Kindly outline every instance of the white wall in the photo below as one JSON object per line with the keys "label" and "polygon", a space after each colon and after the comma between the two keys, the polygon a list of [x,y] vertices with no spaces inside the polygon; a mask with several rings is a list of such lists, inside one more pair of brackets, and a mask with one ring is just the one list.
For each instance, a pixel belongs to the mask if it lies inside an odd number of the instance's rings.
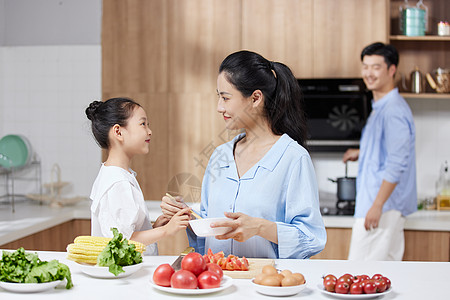
{"label": "white wall", "polygon": [[[42,161],[43,183],[49,182],[52,165],[58,163],[61,168],[63,181],[71,182],[71,186],[64,190],[66,196],[77,195],[88,196],[94,179],[98,171],[101,158],[101,152],[91,136],[88,120],[85,115],[84,110],[92,100],[101,99],[101,46],[30,46],[26,47],[3,47],[1,57],[3,74],[3,78],[0,82],[3,86],[0,96],[0,137],[9,134],[22,134],[30,141],[33,148]],[[19,193],[31,191],[37,185],[22,183],[19,179],[16,183],[16,189]]]}
{"label": "white wall", "polygon": [[[58,163],[62,171],[62,180],[72,183],[64,191],[63,196],[88,196],[101,162],[101,151],[92,138],[84,110],[92,100],[101,98],[101,28],[102,0],[0,0],[0,138],[7,134],[22,134],[30,141],[35,153],[39,156],[42,163],[43,184],[50,181],[50,174],[53,164]],[[32,179],[35,173],[33,169],[20,172],[15,191],[19,193],[37,192],[39,186],[27,180]],[[5,195],[4,175],[0,175],[0,195]]]}

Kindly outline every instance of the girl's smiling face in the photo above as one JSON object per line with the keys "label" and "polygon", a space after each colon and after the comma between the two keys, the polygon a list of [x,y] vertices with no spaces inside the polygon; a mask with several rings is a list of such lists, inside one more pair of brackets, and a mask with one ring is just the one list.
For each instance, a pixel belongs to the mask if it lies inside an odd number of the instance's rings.
{"label": "girl's smiling face", "polygon": [[250,97],[246,98],[230,83],[227,80],[223,72],[218,75],[217,84],[218,103],[217,110],[220,114],[222,114],[226,124],[226,128],[230,130],[234,130],[248,127],[254,121],[251,115],[251,111],[252,107]]}
{"label": "girl's smiling face", "polygon": [[131,155],[140,154],[147,154],[149,151],[149,145],[152,132],[149,126],[147,115],[142,107],[139,106],[133,110],[132,114],[128,120],[127,125],[121,128],[121,132],[123,139],[123,143],[125,151]]}

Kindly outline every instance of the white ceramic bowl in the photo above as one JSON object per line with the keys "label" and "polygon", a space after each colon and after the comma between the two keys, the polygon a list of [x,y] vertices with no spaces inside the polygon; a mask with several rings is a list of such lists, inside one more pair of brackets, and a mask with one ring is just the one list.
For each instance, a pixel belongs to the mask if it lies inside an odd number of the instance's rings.
{"label": "white ceramic bowl", "polygon": [[254,279],[252,279],[251,282],[256,291],[262,294],[270,296],[289,296],[294,295],[300,292],[304,289],[306,288],[306,283],[301,285],[293,286],[278,287],[270,286],[266,286],[254,283]]}
{"label": "white ceramic bowl", "polygon": [[220,217],[222,218],[206,218],[202,219],[190,220],[189,223],[192,229],[197,236],[202,237],[221,235],[227,233],[232,228],[228,227],[220,227],[212,228],[211,229],[210,224],[218,221],[231,220],[231,219],[224,217]]}

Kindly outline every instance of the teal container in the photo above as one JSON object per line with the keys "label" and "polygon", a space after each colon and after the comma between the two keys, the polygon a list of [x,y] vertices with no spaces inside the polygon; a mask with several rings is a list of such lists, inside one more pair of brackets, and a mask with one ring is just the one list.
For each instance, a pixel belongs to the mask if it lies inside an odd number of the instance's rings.
{"label": "teal container", "polygon": [[426,10],[415,7],[407,7],[402,12],[403,16],[402,17],[402,23],[403,21],[402,27],[403,35],[410,36],[425,36],[426,20]]}

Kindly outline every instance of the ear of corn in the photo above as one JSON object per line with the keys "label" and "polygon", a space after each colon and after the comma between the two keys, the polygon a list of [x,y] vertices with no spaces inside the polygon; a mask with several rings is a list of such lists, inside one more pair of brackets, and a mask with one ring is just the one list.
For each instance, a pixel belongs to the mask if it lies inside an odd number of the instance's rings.
{"label": "ear of corn", "polygon": [[[101,253],[111,239],[106,237],[84,236],[79,236],[75,238],[74,243],[69,244],[67,247],[67,253],[68,251],[67,259],[75,261],[81,263],[92,264],[96,265],[98,255]],[[135,245],[135,250],[142,254],[145,250],[145,245],[139,242],[128,240],[129,243]]]}

